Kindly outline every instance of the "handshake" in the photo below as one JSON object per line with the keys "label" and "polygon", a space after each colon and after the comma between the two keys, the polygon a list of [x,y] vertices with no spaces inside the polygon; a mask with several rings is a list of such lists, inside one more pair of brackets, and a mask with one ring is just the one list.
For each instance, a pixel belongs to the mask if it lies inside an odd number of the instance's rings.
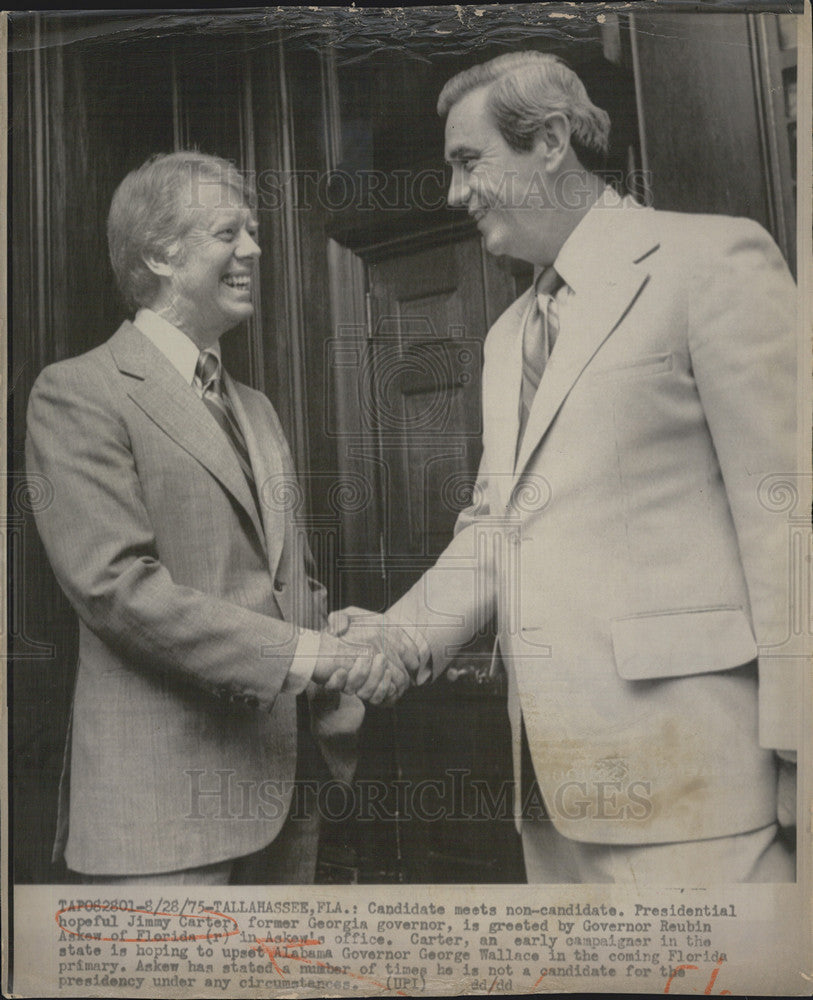
{"label": "handshake", "polygon": [[351,607],[329,615],[327,630],[322,631],[317,661],[312,680],[328,690],[354,694],[370,704],[388,706],[394,704],[415,680],[428,655],[419,648],[418,643],[403,627],[387,619],[386,615],[369,612],[359,608]]}

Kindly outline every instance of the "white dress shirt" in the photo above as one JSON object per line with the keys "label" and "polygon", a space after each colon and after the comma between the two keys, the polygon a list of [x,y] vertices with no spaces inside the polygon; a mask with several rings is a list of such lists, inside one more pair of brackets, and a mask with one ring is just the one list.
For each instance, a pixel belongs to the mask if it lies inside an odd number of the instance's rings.
{"label": "white dress shirt", "polygon": [[[134,324],[168,359],[187,383],[194,389],[198,396],[202,398],[203,388],[195,375],[200,349],[186,334],[151,309],[143,308],[136,313]],[[297,694],[304,691],[313,674],[318,656],[320,641],[320,632],[301,628],[299,641],[288,673],[282,688],[283,692]],[[219,341],[207,348],[220,359]]]}

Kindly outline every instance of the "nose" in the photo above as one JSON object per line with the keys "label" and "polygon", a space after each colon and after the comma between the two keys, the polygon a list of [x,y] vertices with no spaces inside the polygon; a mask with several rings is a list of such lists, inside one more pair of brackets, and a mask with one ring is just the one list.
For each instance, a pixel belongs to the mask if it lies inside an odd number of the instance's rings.
{"label": "nose", "polygon": [[242,229],[240,235],[235,251],[236,256],[243,258],[246,257],[255,258],[259,257],[261,253],[261,249],[253,237],[246,229]]}
{"label": "nose", "polygon": [[459,169],[453,168],[452,175],[447,195],[447,202],[450,207],[454,208],[465,207],[467,203],[471,193],[469,184],[463,172]]}

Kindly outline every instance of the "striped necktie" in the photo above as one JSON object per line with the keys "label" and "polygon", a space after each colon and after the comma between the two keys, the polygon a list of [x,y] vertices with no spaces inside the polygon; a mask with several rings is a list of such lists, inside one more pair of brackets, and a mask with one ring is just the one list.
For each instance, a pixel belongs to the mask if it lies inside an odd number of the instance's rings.
{"label": "striped necktie", "polygon": [[231,444],[245,476],[258,509],[259,505],[256,484],[245,440],[228,397],[222,390],[222,370],[220,360],[212,351],[204,350],[200,354],[196,367],[195,376],[202,388],[202,400],[212,414]]}
{"label": "striped necktie", "polygon": [[517,443],[517,453],[521,444],[528,418],[544,369],[547,364],[558,333],[558,317],[556,309],[555,294],[566,284],[551,265],[542,271],[536,281],[533,297],[526,312],[522,335],[522,381],[520,397],[520,425]]}

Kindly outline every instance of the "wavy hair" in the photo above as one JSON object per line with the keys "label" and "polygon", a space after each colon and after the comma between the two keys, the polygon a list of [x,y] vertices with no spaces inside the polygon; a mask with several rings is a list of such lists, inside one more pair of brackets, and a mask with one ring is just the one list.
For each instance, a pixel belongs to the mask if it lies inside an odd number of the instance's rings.
{"label": "wavy hair", "polygon": [[581,80],[558,56],[533,51],[505,54],[461,72],[447,82],[440,94],[437,106],[438,115],[444,116],[459,99],[475,88],[489,85],[488,107],[502,136],[511,148],[519,152],[530,152],[547,115],[553,112],[563,113],[570,123],[571,145],[581,164],[589,170],[599,170],[604,166],[608,148],[610,121],[608,114],[592,103]]}
{"label": "wavy hair", "polygon": [[151,306],[159,290],[159,280],[146,263],[145,258],[151,256],[167,259],[179,253],[179,243],[194,223],[196,196],[204,186],[221,185],[234,194],[240,206],[251,203],[252,194],[242,175],[231,162],[195,151],[180,151],[169,154],[156,154],[126,176],[113,195],[107,225],[109,256],[118,285],[129,307]]}

